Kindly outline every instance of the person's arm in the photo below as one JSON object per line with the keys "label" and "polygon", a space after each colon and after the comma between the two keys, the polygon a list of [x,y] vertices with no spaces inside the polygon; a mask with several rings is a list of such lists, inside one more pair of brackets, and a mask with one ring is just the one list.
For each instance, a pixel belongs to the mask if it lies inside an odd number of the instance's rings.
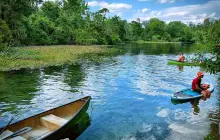
{"label": "person's arm", "polygon": [[196,89],[199,90],[201,90],[202,92],[203,89],[200,85],[196,84],[194,85],[196,85]]}
{"label": "person's arm", "polygon": [[178,59],[179,62],[182,58],[182,57],[181,55]]}

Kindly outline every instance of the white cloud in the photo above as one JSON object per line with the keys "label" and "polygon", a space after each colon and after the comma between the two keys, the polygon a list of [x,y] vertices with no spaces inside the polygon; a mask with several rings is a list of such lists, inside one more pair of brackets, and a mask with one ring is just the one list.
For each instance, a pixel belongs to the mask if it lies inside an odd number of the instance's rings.
{"label": "white cloud", "polygon": [[174,0],[159,0],[156,2],[162,3],[160,4],[167,3],[174,3],[176,1]]}
{"label": "white cloud", "polygon": [[132,8],[132,5],[127,4],[123,3],[111,3],[111,4],[107,2],[103,1],[99,2],[101,1],[90,1],[92,2],[88,2],[88,6],[93,7],[106,8],[111,12],[121,15],[123,11],[124,11],[128,10]]}
{"label": "white cloud", "polygon": [[149,11],[149,9],[147,8],[143,8],[145,9],[140,9],[139,8],[138,13],[145,13]]}
{"label": "white cloud", "polygon": [[168,116],[168,115],[170,111],[169,109],[161,109],[163,110],[159,110],[161,111],[156,114],[158,117],[163,117],[163,118]]}
{"label": "white cloud", "polygon": [[92,2],[88,2],[88,6],[95,7],[93,6],[98,6],[98,2],[96,1],[90,1]]}
{"label": "white cloud", "polygon": [[146,13],[148,10],[149,9],[145,8],[141,10],[143,12],[141,13]]}
{"label": "white cloud", "polygon": [[220,18],[220,1],[218,0],[213,0],[204,4],[190,5],[186,6],[174,7],[164,9],[156,11],[148,11],[145,13],[140,12],[136,13],[133,15],[133,19],[140,18],[142,22],[143,21],[148,20],[151,18],[158,18],[167,22],[172,21],[181,21],[185,23],[193,22],[194,23],[200,23],[204,21],[204,19],[209,18],[217,19]]}

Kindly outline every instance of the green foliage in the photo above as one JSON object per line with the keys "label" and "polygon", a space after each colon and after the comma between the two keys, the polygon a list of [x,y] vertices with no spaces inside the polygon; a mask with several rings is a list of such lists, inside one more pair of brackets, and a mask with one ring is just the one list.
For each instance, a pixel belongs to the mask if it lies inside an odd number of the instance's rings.
{"label": "green foliage", "polygon": [[96,39],[80,39],[76,40],[76,43],[82,45],[93,45],[98,44],[98,40]]}
{"label": "green foliage", "polygon": [[184,30],[186,26],[186,25],[179,21],[172,21],[174,22],[170,22],[167,26],[166,28],[168,35],[169,33],[171,37],[174,38],[178,38],[182,37],[183,33],[184,35]]}
{"label": "green foliage", "polygon": [[183,37],[182,35],[182,40],[180,41],[187,42],[192,42],[193,40],[192,39],[193,35],[190,28],[189,27],[185,27],[184,30]]}
{"label": "green foliage", "polygon": [[0,51],[5,50],[7,47],[11,39],[11,31],[10,31],[8,26],[5,21],[0,20]]}
{"label": "green foliage", "polygon": [[51,36],[52,36],[55,30],[55,26],[53,22],[51,21],[46,17],[41,14],[34,14],[30,16],[29,21],[29,25],[28,25],[30,29],[32,29],[30,33],[29,31],[29,35],[32,40],[31,40],[30,44],[42,45],[51,44],[57,44],[56,40],[53,40]]}
{"label": "green foliage", "polygon": [[141,37],[140,35],[141,35],[143,31],[143,27],[142,29],[141,24],[135,21],[132,21],[131,25],[132,33],[132,37],[133,35],[132,39],[134,40],[138,40],[142,38]]}
{"label": "green foliage", "polygon": [[212,73],[220,72],[220,38],[220,21],[218,20],[213,21],[215,22],[209,22],[209,20],[205,20],[203,24],[197,26],[196,32],[197,34],[195,35],[197,44],[201,50],[201,54],[202,53],[212,52],[213,56],[212,58],[208,59],[207,63],[206,61],[206,66],[207,70],[211,72]]}
{"label": "green foliage", "polygon": [[215,140],[215,137],[210,135],[209,133],[208,135],[204,137],[204,140]]}
{"label": "green foliage", "polygon": [[213,43],[218,44],[220,44],[220,20],[218,20],[214,21],[214,22],[211,26],[211,27],[208,31],[209,41],[210,39]]}
{"label": "green foliage", "polygon": [[10,41],[10,45],[17,45],[21,42],[20,33],[21,33],[20,28],[20,22],[22,21],[23,17],[28,16],[33,12],[37,10],[37,5],[42,1],[38,0],[22,0],[24,1],[18,0],[1,0],[0,3],[0,20],[1,20],[5,21],[9,28],[11,32],[12,37]]}
{"label": "green foliage", "polygon": [[[19,3],[15,2],[11,1],[1,1],[1,13],[2,17],[6,22],[12,34],[11,40],[9,41],[11,46],[26,45],[40,45],[63,44],[109,44],[111,45],[120,43],[124,41],[134,41],[138,40],[153,41],[191,41],[192,34],[190,29],[183,23],[175,21],[168,24],[156,18],[153,18],[146,22],[142,23],[133,21],[129,24],[126,20],[122,20],[119,16],[115,16],[107,18],[109,11],[106,7],[94,13],[90,12],[87,5],[84,0],[75,0],[53,1],[29,0]],[[211,24],[208,20],[207,25]],[[198,39],[194,37],[194,41]],[[18,7],[15,6],[16,3]]]}
{"label": "green foliage", "polygon": [[153,35],[163,35],[165,31],[165,25],[164,21],[162,21],[156,18],[152,18],[152,20],[151,18],[149,22],[146,27],[147,28],[148,28],[150,33]]}
{"label": "green foliage", "polygon": [[59,16],[59,13],[61,9],[60,8],[60,3],[57,2],[47,1],[42,5],[41,9],[43,14],[47,17],[52,20],[56,20]]}

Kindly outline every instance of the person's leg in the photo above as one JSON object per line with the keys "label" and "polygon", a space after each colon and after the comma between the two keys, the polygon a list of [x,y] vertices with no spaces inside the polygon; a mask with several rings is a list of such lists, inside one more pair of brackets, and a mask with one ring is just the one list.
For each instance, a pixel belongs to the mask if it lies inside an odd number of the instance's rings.
{"label": "person's leg", "polygon": [[208,97],[207,96],[206,93],[207,95],[206,91],[202,90],[204,91],[201,92],[204,98]]}
{"label": "person's leg", "polygon": [[206,90],[207,99],[208,98],[210,98],[211,94],[212,93],[208,90]]}

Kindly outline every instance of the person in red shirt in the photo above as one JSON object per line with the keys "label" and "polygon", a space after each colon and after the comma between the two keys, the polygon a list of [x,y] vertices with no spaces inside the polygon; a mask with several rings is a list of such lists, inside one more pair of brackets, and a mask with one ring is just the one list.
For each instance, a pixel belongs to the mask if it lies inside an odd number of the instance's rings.
{"label": "person in red shirt", "polygon": [[208,90],[206,90],[210,87],[209,86],[208,84],[201,84],[201,79],[203,78],[204,74],[203,72],[198,72],[197,74],[197,78],[193,79],[192,84],[192,90],[198,92],[202,94],[203,96],[203,97],[207,98],[205,97],[210,97],[211,92]]}
{"label": "person in red shirt", "polygon": [[181,54],[177,61],[182,62],[184,62],[185,58],[182,52]]}

